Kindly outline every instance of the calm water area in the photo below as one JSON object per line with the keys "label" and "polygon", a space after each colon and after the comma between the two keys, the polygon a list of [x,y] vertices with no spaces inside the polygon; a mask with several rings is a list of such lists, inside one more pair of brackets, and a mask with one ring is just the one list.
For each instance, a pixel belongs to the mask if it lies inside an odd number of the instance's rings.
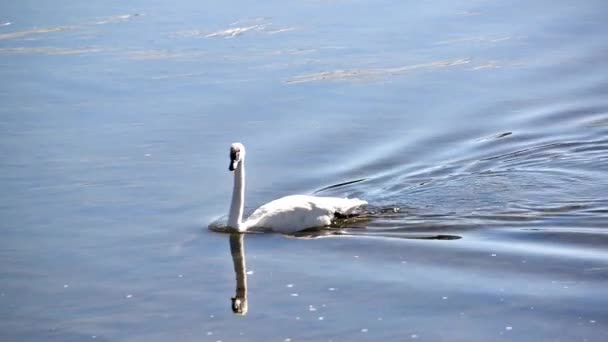
{"label": "calm water area", "polygon": [[[0,2],[0,341],[9,341],[499,341],[608,341],[608,3],[604,0],[572,1],[475,0],[435,1],[360,0],[234,1],[74,1],[27,0]],[[330,228],[291,236],[269,233],[232,235],[208,229],[226,218],[232,189],[232,174],[227,170],[230,144],[237,140],[247,145],[247,210],[293,193],[362,198],[371,203],[364,218],[349,220]],[[232,313],[231,297],[246,298],[241,314]]]}

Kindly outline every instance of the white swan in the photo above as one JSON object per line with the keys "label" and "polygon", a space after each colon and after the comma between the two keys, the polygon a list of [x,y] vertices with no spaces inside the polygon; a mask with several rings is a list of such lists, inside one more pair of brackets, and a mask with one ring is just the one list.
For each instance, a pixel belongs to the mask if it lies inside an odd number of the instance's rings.
{"label": "white swan", "polygon": [[243,222],[244,195],[245,185],[245,149],[242,143],[232,143],[230,150],[230,161],[229,170],[234,172],[234,185],[229,215],[227,223],[228,227],[243,232],[254,228],[269,229],[273,231],[288,234],[309,228],[328,226],[337,215],[351,215],[358,209],[366,205],[366,201],[354,198],[319,197],[315,196],[299,195],[286,196],[270,202],[258,208]]}

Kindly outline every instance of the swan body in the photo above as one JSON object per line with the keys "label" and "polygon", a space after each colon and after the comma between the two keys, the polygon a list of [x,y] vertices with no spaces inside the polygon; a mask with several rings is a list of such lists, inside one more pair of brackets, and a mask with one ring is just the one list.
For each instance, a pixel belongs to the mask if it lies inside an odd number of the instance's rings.
{"label": "swan body", "polygon": [[367,204],[367,202],[357,199],[340,198],[330,197],[321,197],[302,195],[290,195],[270,202],[260,207],[254,211],[244,223],[246,229],[255,228],[264,228],[284,233],[291,233],[308,228],[328,226],[334,220],[336,213],[344,215],[350,215],[357,209]]}
{"label": "swan body", "polygon": [[243,145],[239,143],[231,144],[229,170],[235,172],[233,193],[228,222],[228,226],[242,232],[254,229],[265,229],[288,234],[309,228],[329,226],[337,215],[352,215],[367,204],[365,200],[331,197],[323,197],[304,195],[293,195],[280,198],[263,205],[257,209],[243,222],[243,217],[245,177],[244,162],[245,150]]}

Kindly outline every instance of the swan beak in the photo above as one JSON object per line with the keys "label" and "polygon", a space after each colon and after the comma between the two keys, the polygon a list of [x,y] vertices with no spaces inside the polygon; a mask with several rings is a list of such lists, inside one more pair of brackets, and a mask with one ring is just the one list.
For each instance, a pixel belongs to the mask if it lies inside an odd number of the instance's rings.
{"label": "swan beak", "polygon": [[231,160],[229,166],[229,171],[234,171],[236,168],[238,164],[238,161],[236,160]]}

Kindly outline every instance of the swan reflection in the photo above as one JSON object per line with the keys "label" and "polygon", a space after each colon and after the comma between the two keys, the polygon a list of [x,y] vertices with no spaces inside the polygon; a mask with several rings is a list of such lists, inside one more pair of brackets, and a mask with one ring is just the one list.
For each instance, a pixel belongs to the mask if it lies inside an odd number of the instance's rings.
{"label": "swan reflection", "polygon": [[247,291],[247,285],[246,264],[244,248],[244,234],[240,233],[230,234],[230,247],[236,278],[236,296],[231,298],[231,304],[232,310],[235,314],[244,315],[248,312]]}

